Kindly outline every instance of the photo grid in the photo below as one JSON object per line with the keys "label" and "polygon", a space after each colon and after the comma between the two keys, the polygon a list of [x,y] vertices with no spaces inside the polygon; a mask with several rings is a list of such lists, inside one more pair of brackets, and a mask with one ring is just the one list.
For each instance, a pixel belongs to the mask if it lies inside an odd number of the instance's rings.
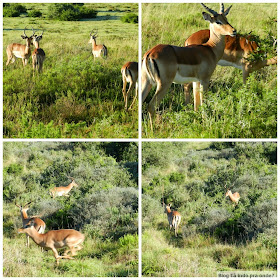
{"label": "photo grid", "polygon": [[147,1],[57,1],[50,3],[44,0],[30,1],[3,1],[0,8],[2,24],[2,107],[1,172],[2,192],[1,261],[3,277],[32,277],[111,278],[116,277],[143,278],[254,277],[277,277],[277,14],[277,1],[240,3],[229,2]]}

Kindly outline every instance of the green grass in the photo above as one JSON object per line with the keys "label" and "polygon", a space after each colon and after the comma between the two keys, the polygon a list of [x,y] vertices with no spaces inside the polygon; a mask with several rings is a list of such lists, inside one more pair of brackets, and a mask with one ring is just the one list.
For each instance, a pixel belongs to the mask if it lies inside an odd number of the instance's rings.
{"label": "green grass", "polygon": [[[15,138],[136,138],[138,134],[138,109],[136,104],[131,112],[125,112],[122,91],[122,81],[120,69],[125,62],[138,60],[138,24],[121,23],[120,18],[131,11],[137,12],[137,5],[121,4],[87,4],[98,11],[97,19],[74,22],[63,22],[46,19],[48,4],[41,4],[39,8],[43,14],[42,18],[30,18],[23,16],[19,18],[3,18],[3,44],[4,62],[3,71],[3,91],[4,137]],[[42,75],[34,77],[30,58],[27,66],[23,69],[20,59],[16,59],[16,63],[6,66],[6,46],[11,43],[24,43],[20,36],[27,25],[27,34],[32,34],[31,28],[45,30],[40,46],[47,53]],[[98,30],[97,44],[106,44],[108,51],[108,60],[99,59],[93,60],[90,43],[88,44],[89,34],[92,29]],[[33,4],[26,4],[27,9],[31,9]]]}
{"label": "green grass", "polygon": [[[147,116],[147,104],[155,92],[153,88],[143,106],[144,117],[142,123],[142,135],[146,138],[276,138],[277,116],[277,67],[271,66],[251,74],[245,86],[242,82],[242,71],[234,68],[217,66],[211,78],[209,90],[203,95],[203,103],[198,112],[194,112],[192,103],[185,107],[183,89],[181,85],[173,85],[169,88],[168,93],[157,109],[157,113],[153,123],[153,132],[150,128]],[[183,46],[186,38],[198,30],[209,28],[208,22],[204,21],[201,13],[204,9],[198,4],[142,4],[142,55],[149,49],[158,44],[169,44]],[[277,15],[277,4],[242,4],[234,3],[227,20],[242,34],[252,31],[261,38],[265,39],[269,31],[276,36],[277,25],[274,21]],[[214,9],[218,7],[218,4],[209,6]],[[176,13],[176,19],[173,18]]]}

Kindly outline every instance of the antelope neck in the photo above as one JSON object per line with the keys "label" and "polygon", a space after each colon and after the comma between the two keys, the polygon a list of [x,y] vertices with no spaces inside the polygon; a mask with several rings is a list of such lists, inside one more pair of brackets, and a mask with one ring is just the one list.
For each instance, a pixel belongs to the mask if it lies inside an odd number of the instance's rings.
{"label": "antelope neck", "polygon": [[224,52],[225,44],[225,35],[219,34],[217,34],[214,30],[214,29],[211,24],[210,27],[210,36],[208,42],[204,44],[210,46],[215,54],[217,61],[221,58]]}
{"label": "antelope neck", "polygon": [[28,219],[27,210],[22,209],[21,212],[22,220],[24,220]]}

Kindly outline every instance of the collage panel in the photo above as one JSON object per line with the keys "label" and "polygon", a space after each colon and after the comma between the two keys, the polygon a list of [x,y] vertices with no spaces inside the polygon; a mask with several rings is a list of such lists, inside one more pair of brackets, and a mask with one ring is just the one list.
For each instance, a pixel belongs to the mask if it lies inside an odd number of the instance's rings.
{"label": "collage panel", "polygon": [[3,159],[3,277],[138,277],[138,143],[134,142],[4,142]]}
{"label": "collage panel", "polygon": [[136,96],[138,70],[132,62],[138,62],[138,3],[82,3],[3,3],[3,138],[138,138],[138,104]]}
{"label": "collage panel", "polygon": [[277,3],[237,3],[221,5],[217,3],[207,3],[207,7],[197,3],[142,3],[142,55],[143,59],[142,68],[142,99],[143,103],[142,138],[276,138],[277,120],[277,53]]}
{"label": "collage panel", "polygon": [[142,142],[142,276],[147,277],[235,277],[247,275],[266,275],[276,277],[277,269],[277,142]]}

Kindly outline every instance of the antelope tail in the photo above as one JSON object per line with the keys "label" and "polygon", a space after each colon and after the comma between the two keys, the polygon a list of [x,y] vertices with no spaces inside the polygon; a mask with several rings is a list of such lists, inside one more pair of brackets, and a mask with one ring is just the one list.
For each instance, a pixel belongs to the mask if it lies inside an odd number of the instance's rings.
{"label": "antelope tail", "polygon": [[107,48],[104,44],[103,46],[103,54],[104,58],[107,58],[108,50],[107,52]]}
{"label": "antelope tail", "polygon": [[145,59],[145,66],[147,74],[152,82],[155,83],[156,83],[156,79],[157,81],[160,77],[160,74],[158,66],[155,60],[148,57],[148,54]]}

